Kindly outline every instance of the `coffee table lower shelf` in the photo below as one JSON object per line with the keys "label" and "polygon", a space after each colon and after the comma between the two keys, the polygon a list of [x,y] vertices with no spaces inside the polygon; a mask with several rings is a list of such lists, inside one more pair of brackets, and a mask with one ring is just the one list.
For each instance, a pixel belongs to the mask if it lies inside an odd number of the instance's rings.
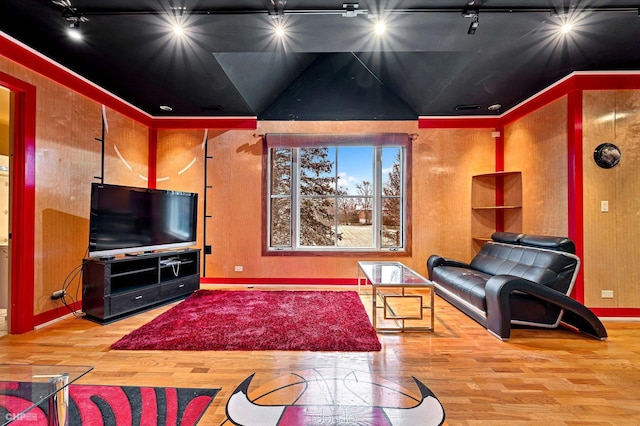
{"label": "coffee table lower shelf", "polygon": [[[434,284],[416,272],[399,262],[370,262],[360,261],[358,265],[358,292],[362,285],[371,284],[372,310],[372,325],[376,331],[385,332],[404,332],[408,331],[429,332],[434,332]],[[386,321],[384,326],[379,324],[379,310],[383,311],[382,319]],[[424,325],[414,325],[419,321],[428,323]],[[387,326],[389,322],[395,323],[397,326]],[[412,306],[407,313],[407,304]]]}

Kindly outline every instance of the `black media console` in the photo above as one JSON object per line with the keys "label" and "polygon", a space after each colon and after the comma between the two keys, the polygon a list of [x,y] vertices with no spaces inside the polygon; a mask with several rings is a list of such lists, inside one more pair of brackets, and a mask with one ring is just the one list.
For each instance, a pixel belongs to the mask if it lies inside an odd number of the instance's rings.
{"label": "black media console", "polygon": [[83,264],[83,286],[82,307],[87,319],[104,324],[146,309],[185,297],[199,289],[200,283],[200,250],[188,249],[182,251],[169,251],[107,259],[86,259]]}

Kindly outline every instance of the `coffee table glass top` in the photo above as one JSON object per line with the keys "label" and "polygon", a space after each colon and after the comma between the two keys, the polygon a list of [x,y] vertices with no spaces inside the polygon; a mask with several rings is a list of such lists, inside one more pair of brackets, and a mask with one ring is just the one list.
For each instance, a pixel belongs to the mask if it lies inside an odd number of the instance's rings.
{"label": "coffee table glass top", "polygon": [[431,282],[410,268],[399,262],[362,261],[357,264],[372,285],[399,284],[404,284],[429,285]]}
{"label": "coffee table glass top", "polygon": [[0,390],[0,406],[6,407],[12,403],[14,397],[11,396],[11,383],[48,383],[52,386],[45,387],[39,386],[31,388],[26,386],[21,388],[33,391],[30,395],[20,395],[21,400],[31,402],[27,404],[21,404],[18,412],[10,413],[7,418],[0,419],[2,425],[8,424],[15,420],[25,419],[24,416],[28,411],[45,402],[55,394],[80,378],[93,369],[92,366],[43,365],[34,365],[0,364],[0,381],[5,384],[4,388]]}

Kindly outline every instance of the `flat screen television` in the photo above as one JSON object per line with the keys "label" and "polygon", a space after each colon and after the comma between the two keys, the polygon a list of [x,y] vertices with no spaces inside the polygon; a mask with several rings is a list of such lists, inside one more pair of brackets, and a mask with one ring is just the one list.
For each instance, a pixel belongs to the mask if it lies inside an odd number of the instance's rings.
{"label": "flat screen television", "polygon": [[89,257],[110,257],[120,254],[147,252],[192,246],[196,244],[198,194],[194,193],[92,183],[91,198],[89,245]]}

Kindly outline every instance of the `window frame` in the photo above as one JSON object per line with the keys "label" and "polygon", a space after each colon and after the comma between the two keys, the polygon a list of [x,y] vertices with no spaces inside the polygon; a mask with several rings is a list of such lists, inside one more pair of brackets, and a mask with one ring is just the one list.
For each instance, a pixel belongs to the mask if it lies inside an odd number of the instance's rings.
{"label": "window frame", "polygon": [[[374,134],[268,134],[262,135],[263,146],[262,201],[262,254],[268,256],[303,256],[314,255],[318,256],[353,255],[361,256],[367,254],[372,254],[378,256],[410,256],[412,245],[411,203],[412,185],[412,143],[416,136],[403,133],[378,133]],[[300,201],[292,202],[297,197],[292,197],[291,213],[292,217],[291,238],[291,247],[271,247],[270,242],[271,237],[270,232],[271,174],[270,149],[277,148],[334,147],[369,146],[381,149],[387,147],[401,147],[404,151],[404,157],[402,167],[403,192],[401,208],[403,225],[403,247],[384,247],[382,241],[378,242],[376,247],[367,248],[357,247],[338,247],[334,246],[320,247],[298,247],[298,232],[296,228],[299,224],[297,218]],[[374,191],[377,195],[377,206],[379,220],[382,221],[382,206],[384,195],[382,191],[382,182],[376,182]],[[292,178],[292,193],[298,191],[298,183]],[[291,175],[297,175],[296,162],[292,161]],[[383,230],[382,224],[379,224],[378,230]],[[378,166],[374,164],[374,173]],[[380,161],[377,157],[373,161]],[[382,239],[379,234],[377,238]]]}

